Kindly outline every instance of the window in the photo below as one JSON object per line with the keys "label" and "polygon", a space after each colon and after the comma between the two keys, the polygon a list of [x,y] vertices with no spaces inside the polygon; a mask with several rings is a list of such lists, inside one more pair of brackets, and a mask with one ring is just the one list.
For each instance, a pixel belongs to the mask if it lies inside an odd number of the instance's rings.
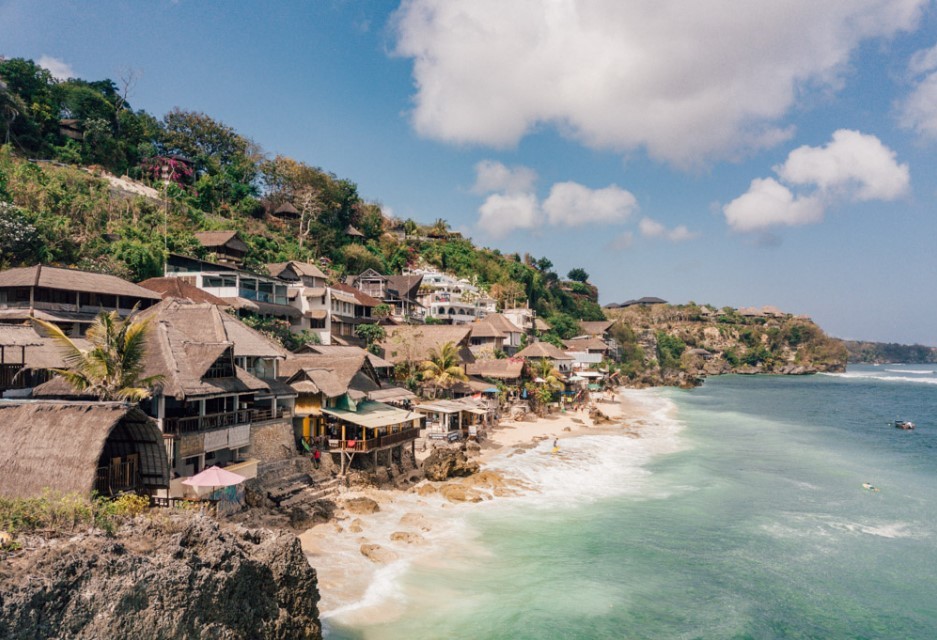
{"label": "window", "polygon": [[233,355],[232,351],[229,347],[211,366],[202,377],[207,379],[229,377],[234,377]]}

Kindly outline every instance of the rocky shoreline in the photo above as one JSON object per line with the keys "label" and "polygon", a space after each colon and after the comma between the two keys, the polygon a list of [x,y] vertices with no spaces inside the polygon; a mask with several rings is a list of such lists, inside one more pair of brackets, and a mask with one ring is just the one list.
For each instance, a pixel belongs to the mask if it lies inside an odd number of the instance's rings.
{"label": "rocky shoreline", "polygon": [[106,638],[185,638],[252,639],[321,638],[318,607],[319,597],[316,570],[307,562],[297,537],[290,533],[224,524],[198,513],[188,512],[169,515],[144,515],[121,527],[111,537],[97,530],[61,538],[43,532],[21,538],[23,549],[0,563],[0,637],[7,639],[68,638],[76,640]]}

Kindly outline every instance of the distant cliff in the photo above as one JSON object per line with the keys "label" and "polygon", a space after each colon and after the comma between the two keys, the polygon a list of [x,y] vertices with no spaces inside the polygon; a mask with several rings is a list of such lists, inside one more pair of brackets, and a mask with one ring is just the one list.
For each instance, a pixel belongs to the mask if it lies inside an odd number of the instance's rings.
{"label": "distant cliff", "polygon": [[0,637],[12,639],[41,638],[197,638],[252,639],[321,638],[317,605],[319,598],[315,570],[310,567],[295,535],[223,525],[209,518],[189,513],[160,518],[142,517],[120,528],[113,537],[97,531],[53,538],[49,533],[24,536],[21,549],[0,562]]}
{"label": "distant cliff", "polygon": [[730,373],[751,374],[803,374],[844,370],[847,359],[846,349],[840,341],[829,337],[811,319],[778,312],[763,314],[742,314],[731,308],[716,309],[691,303],[686,305],[659,304],[607,310],[608,316],[622,321],[612,331],[621,348],[623,382],[638,385],[671,384],[690,387],[706,376]]}
{"label": "distant cliff", "polygon": [[937,363],[937,348],[920,345],[908,345],[893,343],[885,343],[847,340],[843,342],[848,352],[848,362],[853,363],[882,364],[893,363],[924,364]]}

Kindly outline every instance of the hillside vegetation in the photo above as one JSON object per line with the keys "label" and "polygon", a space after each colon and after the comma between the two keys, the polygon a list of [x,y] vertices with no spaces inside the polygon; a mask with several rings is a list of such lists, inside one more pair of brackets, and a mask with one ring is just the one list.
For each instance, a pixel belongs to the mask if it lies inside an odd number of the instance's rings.
{"label": "hillside vegetation", "polygon": [[661,383],[691,386],[705,376],[729,373],[752,374],[756,373],[803,374],[825,371],[844,371],[846,362],[846,351],[841,342],[828,336],[810,319],[788,315],[773,317],[744,317],[731,307],[718,310],[690,303],[686,305],[670,305],[664,304],[607,310],[609,317],[622,320],[611,330],[622,350],[622,376],[638,386]]}
{"label": "hillside vegetation", "polygon": [[898,363],[919,364],[928,364],[937,363],[937,348],[920,345],[908,345],[893,343],[886,343],[859,341],[843,341],[848,353],[848,362],[853,363],[880,364]]}
{"label": "hillside vegetation", "polygon": [[[246,267],[260,270],[263,264],[293,259],[323,263],[334,280],[372,268],[391,275],[407,267],[434,266],[474,280],[506,306],[528,304],[555,326],[555,338],[567,338],[577,333],[575,319],[604,319],[597,292],[582,269],[572,269],[569,281],[559,277],[549,259],[479,248],[469,240],[451,232],[443,218],[424,226],[412,220],[387,220],[379,204],[362,200],[354,182],[287,156],[266,153],[248,137],[208,115],[177,108],[159,118],[131,107],[132,81],[57,80],[29,59],[0,60],[0,141],[7,141],[0,149],[0,268],[44,262],[112,273],[136,281],[161,274],[166,251],[211,258],[193,237],[201,230],[238,230],[248,245]],[[284,220],[270,214],[286,202],[296,208],[296,219]],[[347,234],[349,225],[361,233],[362,237]],[[117,182],[114,176],[127,176],[134,181]]]}

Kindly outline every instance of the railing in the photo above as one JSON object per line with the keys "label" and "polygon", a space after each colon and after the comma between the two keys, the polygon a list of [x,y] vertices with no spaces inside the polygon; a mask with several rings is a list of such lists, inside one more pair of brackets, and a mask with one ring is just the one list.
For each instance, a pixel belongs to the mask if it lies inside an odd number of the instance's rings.
{"label": "railing", "polygon": [[253,413],[252,421],[257,422],[268,420],[279,419],[286,417],[290,417],[292,414],[288,408],[282,407],[275,410],[269,409],[252,409]]}
{"label": "railing", "polygon": [[210,414],[201,416],[169,417],[163,419],[163,433],[177,435],[229,427],[236,425],[288,417],[292,415],[289,409],[280,407],[275,410],[255,408],[235,411]]}
{"label": "railing", "polygon": [[364,440],[358,439],[349,439],[345,440],[329,439],[329,446],[330,450],[337,450],[363,452],[386,448],[392,446],[419,438],[420,428],[411,428],[395,433]]}
{"label": "railing", "polygon": [[112,495],[119,492],[136,488],[138,484],[138,467],[136,458],[131,458],[125,461],[107,466],[97,468],[95,488],[101,495]]}
{"label": "railing", "polygon": [[236,411],[185,417],[168,417],[163,419],[163,433],[176,435],[228,427],[240,424],[249,424],[253,418],[254,410],[245,409]]}

